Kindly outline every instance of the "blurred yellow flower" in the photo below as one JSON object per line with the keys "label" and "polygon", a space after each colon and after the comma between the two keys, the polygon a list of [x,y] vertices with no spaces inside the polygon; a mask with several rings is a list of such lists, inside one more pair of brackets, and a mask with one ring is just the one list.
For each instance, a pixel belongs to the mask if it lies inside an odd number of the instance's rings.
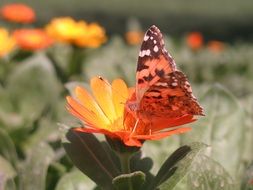
{"label": "blurred yellow flower", "polygon": [[7,54],[14,49],[15,45],[15,40],[11,37],[6,29],[2,28],[0,28],[0,57],[1,57]]}
{"label": "blurred yellow flower", "polygon": [[82,20],[80,21],[76,21],[70,17],[64,17],[60,18],[56,18],[51,21],[46,27],[46,30],[49,35],[57,41],[62,42],[69,43],[82,47],[97,47],[101,45],[102,43],[106,41],[106,37],[105,34],[104,29],[97,24],[91,23],[92,24],[87,24],[86,22]]}
{"label": "blurred yellow flower", "polygon": [[96,23],[92,23],[88,25],[87,26],[85,30],[81,35],[80,37],[75,40],[75,44],[78,46],[83,47],[90,47],[94,48],[98,47],[103,43],[106,41],[106,37],[104,29],[99,25]]}

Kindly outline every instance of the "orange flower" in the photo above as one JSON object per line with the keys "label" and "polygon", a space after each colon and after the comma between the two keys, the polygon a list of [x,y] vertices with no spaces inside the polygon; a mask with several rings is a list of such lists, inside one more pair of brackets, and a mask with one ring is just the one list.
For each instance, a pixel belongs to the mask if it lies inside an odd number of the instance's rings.
{"label": "orange flower", "polygon": [[201,33],[199,32],[193,32],[189,33],[186,37],[186,42],[189,47],[194,50],[200,49],[203,45],[203,37]]}
{"label": "orange flower", "polygon": [[127,43],[131,45],[138,45],[142,42],[144,35],[144,33],[140,31],[130,31],[126,33],[125,36]]}
{"label": "orange flower", "polygon": [[106,41],[106,37],[104,29],[102,27],[95,23],[88,24],[84,21],[76,21],[70,17],[64,17],[60,18],[56,18],[51,21],[46,27],[46,30],[49,35],[56,40],[60,42],[62,42],[74,44],[80,47],[98,47],[103,43]]}
{"label": "orange flower", "polygon": [[25,50],[29,50],[33,51],[34,50],[38,50],[46,48],[52,45],[53,41],[43,30],[39,29],[18,29],[20,30],[16,30],[13,32],[13,36],[15,39],[17,44],[20,48]]}
{"label": "orange flower", "polygon": [[6,55],[14,49],[15,45],[15,40],[10,36],[9,35],[8,31],[6,29],[2,28],[0,28],[0,57],[4,56]]}
{"label": "orange flower", "polygon": [[208,45],[208,49],[213,52],[218,53],[224,50],[224,43],[220,41],[214,40],[210,41],[209,40],[207,47]]}
{"label": "orange flower", "polygon": [[0,11],[0,13],[3,18],[12,22],[23,23],[31,23],[35,21],[35,14],[32,8],[24,4],[18,3],[14,3],[12,4],[8,4],[2,7]]}
{"label": "orange flower", "polygon": [[81,120],[85,125],[85,127],[74,128],[79,132],[94,133],[101,133],[113,139],[114,138],[119,139],[124,142],[125,145],[130,146],[134,146],[141,147],[144,140],[156,140],[171,135],[185,132],[191,129],[186,127],[182,128],[170,128],[194,121],[193,116],[186,115],[180,118],[172,119],[164,121],[157,121],[154,128],[150,129],[150,125],[146,124],[141,121],[138,122],[138,126],[136,128],[136,119],[130,114],[124,113],[124,105],[128,97],[132,97],[133,90],[128,89],[124,81],[120,79],[113,80],[112,85],[100,77],[95,77],[91,79],[90,85],[94,96],[94,99],[83,87],[76,87],[75,91],[76,99],[69,96],[67,98],[67,107],[69,112]]}

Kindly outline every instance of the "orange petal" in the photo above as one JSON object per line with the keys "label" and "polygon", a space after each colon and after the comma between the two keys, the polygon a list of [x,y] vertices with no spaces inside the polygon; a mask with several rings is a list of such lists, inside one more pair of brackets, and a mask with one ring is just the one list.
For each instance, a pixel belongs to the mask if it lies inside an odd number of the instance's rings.
{"label": "orange petal", "polygon": [[104,125],[109,125],[110,123],[110,122],[101,109],[95,101],[93,97],[83,88],[79,86],[77,88],[76,86],[75,92],[78,99],[82,105],[83,106],[88,110],[96,114],[100,121],[104,123]]}
{"label": "orange petal", "polygon": [[66,97],[68,104],[69,108],[68,108],[71,113],[79,118],[84,122],[89,124],[95,127],[100,128],[106,128],[106,127],[103,122],[102,124],[101,122],[95,113],[87,109],[81,105],[75,100],[71,97],[70,96]]}
{"label": "orange petal", "polygon": [[103,79],[99,77],[95,77],[91,79],[90,85],[92,89],[94,95],[99,105],[105,114],[112,123],[116,118],[117,118],[113,102],[112,97],[112,91],[111,87],[109,83]]}
{"label": "orange petal", "polygon": [[115,109],[118,118],[123,116],[124,108],[125,103],[128,97],[128,89],[124,81],[120,79],[117,79],[112,82],[112,93],[113,101]]}
{"label": "orange petal", "polygon": [[79,128],[75,128],[76,131],[88,133],[98,133],[106,135],[112,138],[120,138],[115,134],[113,133],[108,130],[104,129],[94,128],[78,127]]}
{"label": "orange petal", "polygon": [[167,131],[156,133],[154,133],[150,135],[134,135],[132,138],[140,139],[145,140],[158,140],[165,137],[176,134],[184,133],[192,129],[188,127],[184,127],[186,128],[180,128],[173,130]]}

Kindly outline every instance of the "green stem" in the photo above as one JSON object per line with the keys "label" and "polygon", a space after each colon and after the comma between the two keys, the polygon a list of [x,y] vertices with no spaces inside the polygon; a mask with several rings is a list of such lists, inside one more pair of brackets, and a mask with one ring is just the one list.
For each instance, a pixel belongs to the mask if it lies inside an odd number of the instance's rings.
{"label": "green stem", "polygon": [[[121,154],[120,156],[120,160],[122,173],[127,174],[131,173],[130,168],[130,159],[132,155],[131,154],[127,154],[128,153],[124,154]],[[133,188],[132,184],[131,179],[128,179],[128,186],[129,190],[133,190]]]}
{"label": "green stem", "polygon": [[78,48],[80,47],[73,46],[73,50],[69,63],[69,76],[74,75],[79,75],[82,71],[81,72],[83,62],[85,55],[84,57],[84,52],[83,48]]}
{"label": "green stem", "polygon": [[128,154],[123,154],[119,156],[121,157],[120,158],[121,168],[123,173],[127,174],[131,172],[130,169],[130,155]]}

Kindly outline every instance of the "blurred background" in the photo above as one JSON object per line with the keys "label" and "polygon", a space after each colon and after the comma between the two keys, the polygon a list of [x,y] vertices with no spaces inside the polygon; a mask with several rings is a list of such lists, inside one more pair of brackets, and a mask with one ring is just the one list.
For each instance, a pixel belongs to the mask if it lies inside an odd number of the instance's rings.
{"label": "blurred background", "polygon": [[[196,0],[186,1],[182,0],[178,1],[168,0],[167,1],[159,0],[155,2],[151,0],[141,0],[137,2],[133,0],[125,1],[110,0],[106,2],[102,2],[98,0],[76,0],[70,3],[68,0],[43,1],[21,0],[17,2],[25,3],[31,6],[35,9],[38,19],[37,24],[41,25],[46,23],[53,17],[71,16],[77,19],[84,19],[90,22],[93,21],[97,21],[103,25],[109,35],[116,34],[122,34],[126,31],[126,27],[129,19],[134,18],[138,19],[143,27],[144,30],[154,23],[161,28],[161,30],[174,36],[179,36],[193,30],[203,32],[208,39],[210,37],[231,42],[238,40],[252,41],[253,25],[252,21],[253,15],[253,8],[251,0],[246,0],[242,1],[238,0],[222,0],[206,1]],[[18,1],[5,0],[1,0],[0,5]]]}
{"label": "blurred background", "polygon": [[[154,175],[167,156],[181,145],[196,141],[204,142],[212,147],[207,154],[215,163],[219,163],[222,172],[218,173],[211,168],[208,162],[203,163],[203,168],[208,168],[202,173],[210,173],[227,184],[228,189],[239,189],[244,190],[253,186],[249,183],[253,178],[253,119],[253,0],[215,0],[211,1],[191,0],[155,0],[130,0],[126,1],[110,0],[106,1],[92,0],[77,0],[73,1],[61,0],[44,1],[24,0],[15,1],[7,0],[0,0],[0,9],[11,3],[22,3],[30,7],[35,12],[35,17],[24,23],[6,19],[2,11],[0,21],[0,189],[34,189],[38,190],[49,189],[65,190],[74,189],[95,189],[95,184],[75,168],[61,145],[61,140],[66,128],[81,125],[65,109],[66,103],[65,96],[72,94],[75,86],[80,85],[87,87],[91,76],[100,75],[111,81],[118,77],[123,78],[132,87],[135,83],[135,70],[140,47],[145,31],[153,24],[159,27],[164,36],[166,47],[176,62],[179,68],[187,75],[192,86],[194,94],[204,108],[206,115],[191,125],[194,129],[187,134],[176,136],[153,142],[145,142],[143,156],[151,157],[154,161],[151,171]],[[197,189],[191,181],[195,176],[185,178],[174,190]],[[203,189],[221,189],[214,184],[222,181],[206,183],[210,176],[205,174],[204,185],[212,185]],[[63,28],[59,27],[62,23]]]}

